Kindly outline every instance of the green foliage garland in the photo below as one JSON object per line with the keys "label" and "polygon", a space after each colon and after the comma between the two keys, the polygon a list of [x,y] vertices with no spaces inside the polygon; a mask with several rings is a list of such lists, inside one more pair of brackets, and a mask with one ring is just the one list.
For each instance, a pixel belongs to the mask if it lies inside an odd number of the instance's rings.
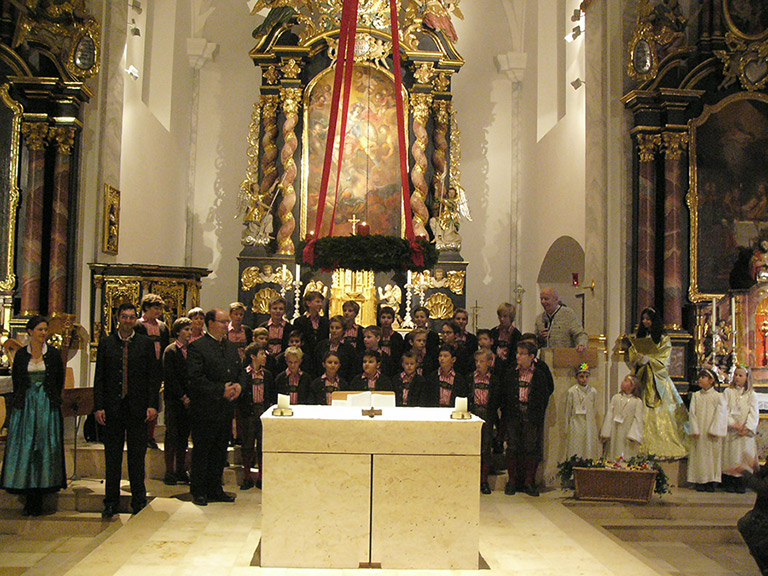
{"label": "green foliage garland", "polygon": [[379,235],[357,236],[323,237],[316,241],[315,246],[314,262],[310,264],[304,261],[304,249],[307,241],[300,241],[296,251],[296,263],[318,269],[331,270],[341,268],[357,271],[370,270],[377,272],[400,271],[421,271],[432,268],[437,263],[438,252],[435,246],[422,238],[416,240],[423,250],[424,256],[424,266],[417,266],[413,260],[409,240],[396,237]]}

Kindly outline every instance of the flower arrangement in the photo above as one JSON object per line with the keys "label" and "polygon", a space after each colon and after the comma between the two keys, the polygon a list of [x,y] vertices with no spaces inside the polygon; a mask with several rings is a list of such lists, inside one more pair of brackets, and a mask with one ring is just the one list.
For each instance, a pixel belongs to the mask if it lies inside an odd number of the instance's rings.
{"label": "flower arrangement", "polygon": [[654,493],[662,495],[670,492],[668,478],[655,455],[639,455],[626,460],[622,458],[612,461],[602,458],[595,460],[583,458],[575,455],[564,461],[559,463],[557,476],[560,480],[564,490],[572,485],[573,468],[598,468],[633,471],[656,471]]}

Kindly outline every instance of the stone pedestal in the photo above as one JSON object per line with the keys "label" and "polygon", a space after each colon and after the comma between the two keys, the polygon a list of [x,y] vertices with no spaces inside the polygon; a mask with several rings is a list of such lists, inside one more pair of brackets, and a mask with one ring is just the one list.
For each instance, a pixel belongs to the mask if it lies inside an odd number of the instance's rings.
{"label": "stone pedestal", "polygon": [[383,414],[372,419],[361,414],[361,408],[324,406],[294,406],[292,417],[262,416],[264,436],[261,565],[265,567],[300,568],[343,568],[380,567],[386,569],[429,569],[478,570],[480,442],[481,419],[451,420],[451,408],[383,408]]}

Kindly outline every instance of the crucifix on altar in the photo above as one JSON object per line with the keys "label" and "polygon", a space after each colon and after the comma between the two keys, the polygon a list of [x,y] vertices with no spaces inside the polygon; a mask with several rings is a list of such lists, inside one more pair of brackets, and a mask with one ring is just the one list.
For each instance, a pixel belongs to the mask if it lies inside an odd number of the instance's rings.
{"label": "crucifix on altar", "polygon": [[[333,315],[347,299],[358,301],[364,309],[363,323],[375,323],[379,306],[391,305],[399,316],[405,317],[410,271],[427,273],[429,278],[451,275],[455,282],[424,286],[423,305],[433,307],[438,323],[447,319],[455,308],[465,304],[464,281],[467,265],[460,255],[459,221],[468,212],[466,198],[460,182],[460,145],[456,111],[452,108],[451,81],[464,63],[454,46],[456,38],[451,21],[456,3],[401,1],[393,23],[391,2],[345,0],[321,5],[299,1],[259,0],[253,10],[271,9],[265,21],[255,30],[256,44],[250,55],[262,72],[261,96],[254,109],[249,137],[249,164],[240,197],[245,228],[240,263],[239,299],[247,304],[252,321],[266,319],[265,303],[274,295],[293,290],[291,301],[298,303],[308,287],[331,294],[327,313]],[[294,276],[289,285],[281,285],[263,272],[266,265],[273,271],[286,267]],[[386,302],[376,295],[387,294]]]}

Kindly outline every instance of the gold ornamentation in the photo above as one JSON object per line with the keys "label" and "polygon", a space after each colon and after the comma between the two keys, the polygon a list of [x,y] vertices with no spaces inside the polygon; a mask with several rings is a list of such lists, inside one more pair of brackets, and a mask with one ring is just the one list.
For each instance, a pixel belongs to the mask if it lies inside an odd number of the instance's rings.
{"label": "gold ornamentation", "polygon": [[16,216],[20,200],[20,191],[18,185],[18,179],[21,150],[20,143],[23,126],[22,122],[23,106],[10,97],[9,90],[10,85],[6,83],[0,86],[0,102],[12,112],[13,116],[11,124],[8,182],[3,182],[2,186],[8,190],[8,201],[6,214],[8,215],[7,234],[5,241],[6,247],[5,278],[0,281],[0,290],[10,291],[16,287],[16,278],[14,264],[17,219]]}
{"label": "gold ornamentation", "polygon": [[21,126],[21,133],[24,137],[25,143],[30,150],[39,151],[45,150],[48,136],[49,127],[47,123],[41,122],[24,122]]}
{"label": "gold ornamentation", "polygon": [[102,251],[108,254],[114,255],[118,255],[119,235],[120,209],[120,191],[106,183],[104,186],[104,208],[103,231],[103,240]]}
{"label": "gold ornamentation", "polygon": [[294,279],[293,273],[289,270],[287,266],[282,266],[275,270],[271,264],[263,264],[263,271],[257,266],[252,266],[245,269],[241,276],[241,289],[245,291],[249,290],[259,284],[266,283],[275,283],[286,289],[290,288]]}
{"label": "gold ornamentation", "polygon": [[419,84],[428,84],[431,80],[435,73],[434,68],[434,64],[431,62],[427,62],[419,65],[415,71],[414,76]]}
{"label": "gold ornamentation", "polygon": [[440,72],[435,79],[433,84],[435,91],[440,92],[448,92],[450,85],[450,75],[445,72]]}
{"label": "gold ornamentation", "polygon": [[266,287],[257,292],[254,297],[252,303],[252,307],[251,309],[253,313],[262,314],[269,314],[269,303],[276,298],[280,297],[280,295],[274,288]]}
{"label": "gold ornamentation", "polygon": [[724,64],[723,72],[726,77],[725,87],[729,86],[738,80],[744,90],[755,91],[761,90],[768,85],[768,40],[749,43],[729,31],[726,35],[726,43],[729,51],[718,50],[714,51],[716,55]]}
{"label": "gold ornamentation", "polygon": [[411,197],[411,206],[413,213],[414,234],[418,235],[427,235],[426,226],[429,217],[429,213],[425,203],[428,192],[428,184],[425,177],[427,166],[426,150],[428,139],[426,128],[432,98],[431,94],[417,93],[412,95],[411,103],[413,119],[413,127],[415,139],[411,149],[414,159],[411,175],[414,188]]}
{"label": "gold ornamentation", "polygon": [[[730,32],[735,36],[743,39],[753,41],[758,40],[764,40],[768,38],[768,27],[764,26],[762,21],[768,11],[764,2],[754,1],[754,7],[749,6],[750,2],[745,2],[742,0],[723,0],[723,9],[726,24]],[[759,31],[753,30],[743,30],[739,25],[755,28],[755,25],[759,25]],[[757,11],[762,9],[762,14]]]}
{"label": "gold ornamentation", "polygon": [[103,309],[103,319],[105,323],[105,334],[111,334],[113,327],[113,311],[117,309],[121,304],[129,302],[138,306],[141,292],[141,283],[137,280],[115,277],[106,279],[105,283],[103,300],[104,304]]}
{"label": "gold ornamentation", "polygon": [[[433,107],[434,113],[433,146],[433,151],[432,162],[434,171],[433,176],[433,194],[435,201],[433,205],[433,217],[440,217],[442,211],[446,185],[447,167],[446,159],[448,147],[447,135],[450,116],[450,109],[451,105],[449,101],[441,99],[434,101]],[[433,233],[437,237],[437,232],[433,228]],[[434,228],[432,221],[430,226]]]}
{"label": "gold ornamentation", "polygon": [[[389,68],[386,58],[392,53],[392,43],[363,32],[356,35],[354,58],[354,62],[362,62],[369,61],[378,68],[390,69]],[[338,38],[327,37],[326,41],[328,45],[328,54],[334,66],[338,57]]]}
{"label": "gold ornamentation", "polygon": [[49,127],[48,136],[49,141],[54,142],[59,153],[65,155],[70,155],[75,142],[75,128],[70,126],[59,126],[55,127]]}
{"label": "gold ornamentation", "polygon": [[329,317],[343,314],[343,303],[350,300],[357,302],[360,306],[360,311],[358,321],[360,325],[366,326],[376,324],[376,291],[374,281],[374,273],[370,271],[353,271],[346,269],[338,269],[333,272],[329,310]]}
{"label": "gold ornamentation", "polygon": [[101,28],[99,22],[87,13],[85,4],[81,2],[74,3],[66,2],[62,4],[49,4],[44,12],[40,13],[37,6],[38,0],[27,0],[29,10],[20,14],[12,46],[16,48],[25,43],[32,42],[44,45],[48,49],[71,78],[80,81],[91,77],[98,73],[100,68],[100,54]]}
{"label": "gold ornamentation", "polygon": [[302,88],[281,88],[281,95],[285,119],[282,128],[284,143],[281,152],[281,161],[283,168],[283,172],[279,187],[282,193],[281,201],[278,207],[278,215],[281,224],[276,236],[278,246],[277,253],[283,255],[293,255],[295,250],[292,238],[295,227],[295,220],[292,212],[296,202],[296,196],[294,184],[298,171],[295,163],[294,156],[298,146],[295,130],[298,120],[298,112],[301,102]]}
{"label": "gold ornamentation", "polygon": [[641,0],[638,9],[636,25],[629,43],[629,59],[627,72],[632,79],[640,81],[651,80],[657,76],[659,69],[659,64],[665,57],[686,49],[686,42],[685,29],[688,21],[682,15],[679,5],[672,6],[664,0],[658,1],[656,5],[652,5],[650,0]]}
{"label": "gold ornamentation", "polygon": [[687,152],[689,141],[689,137],[688,133],[681,133],[667,132],[663,134],[664,149],[667,160],[679,161],[685,152]]}
{"label": "gold ornamentation", "polygon": [[263,72],[263,76],[265,79],[267,85],[272,85],[277,84],[281,75],[275,65],[271,65]]}
{"label": "gold ornamentation", "polygon": [[662,136],[659,134],[638,134],[636,137],[640,162],[653,162],[662,142]]}
{"label": "gold ornamentation", "polygon": [[447,275],[448,279],[448,286],[452,292],[459,295],[463,294],[464,290],[465,278],[465,271],[448,271]]}
{"label": "gold ornamentation", "polygon": [[450,297],[440,291],[439,293],[435,293],[428,297],[424,303],[424,307],[428,309],[430,313],[430,317],[434,319],[445,319],[452,318],[454,311],[454,306]]}
{"label": "gold ornamentation", "polygon": [[277,117],[277,109],[280,96],[272,94],[263,96],[263,126],[261,168],[261,178],[258,196],[262,201],[271,205],[274,201],[273,194],[277,194],[274,188],[277,181],[277,170],[276,161],[278,153],[276,144],[278,136]]}
{"label": "gold ornamentation", "polygon": [[305,295],[309,292],[318,292],[323,295],[323,299],[327,298],[328,292],[328,288],[322,281],[318,280],[310,280],[306,285],[303,290],[302,294]]}
{"label": "gold ornamentation", "polygon": [[297,62],[295,58],[291,58],[283,61],[282,71],[285,78],[292,79],[296,79],[301,72],[301,68]]}
{"label": "gold ornamentation", "polygon": [[[254,102],[247,140],[247,152],[248,162],[246,170],[245,180],[241,183],[238,198],[238,215],[246,215],[252,211],[258,195],[258,160],[260,148],[261,108],[261,101]],[[245,223],[250,219],[246,216]]]}
{"label": "gold ornamentation", "polygon": [[186,311],[184,307],[185,303],[185,293],[186,283],[182,281],[166,280],[152,282],[149,291],[162,297],[164,302],[164,320],[170,327],[174,319],[185,315]]}

